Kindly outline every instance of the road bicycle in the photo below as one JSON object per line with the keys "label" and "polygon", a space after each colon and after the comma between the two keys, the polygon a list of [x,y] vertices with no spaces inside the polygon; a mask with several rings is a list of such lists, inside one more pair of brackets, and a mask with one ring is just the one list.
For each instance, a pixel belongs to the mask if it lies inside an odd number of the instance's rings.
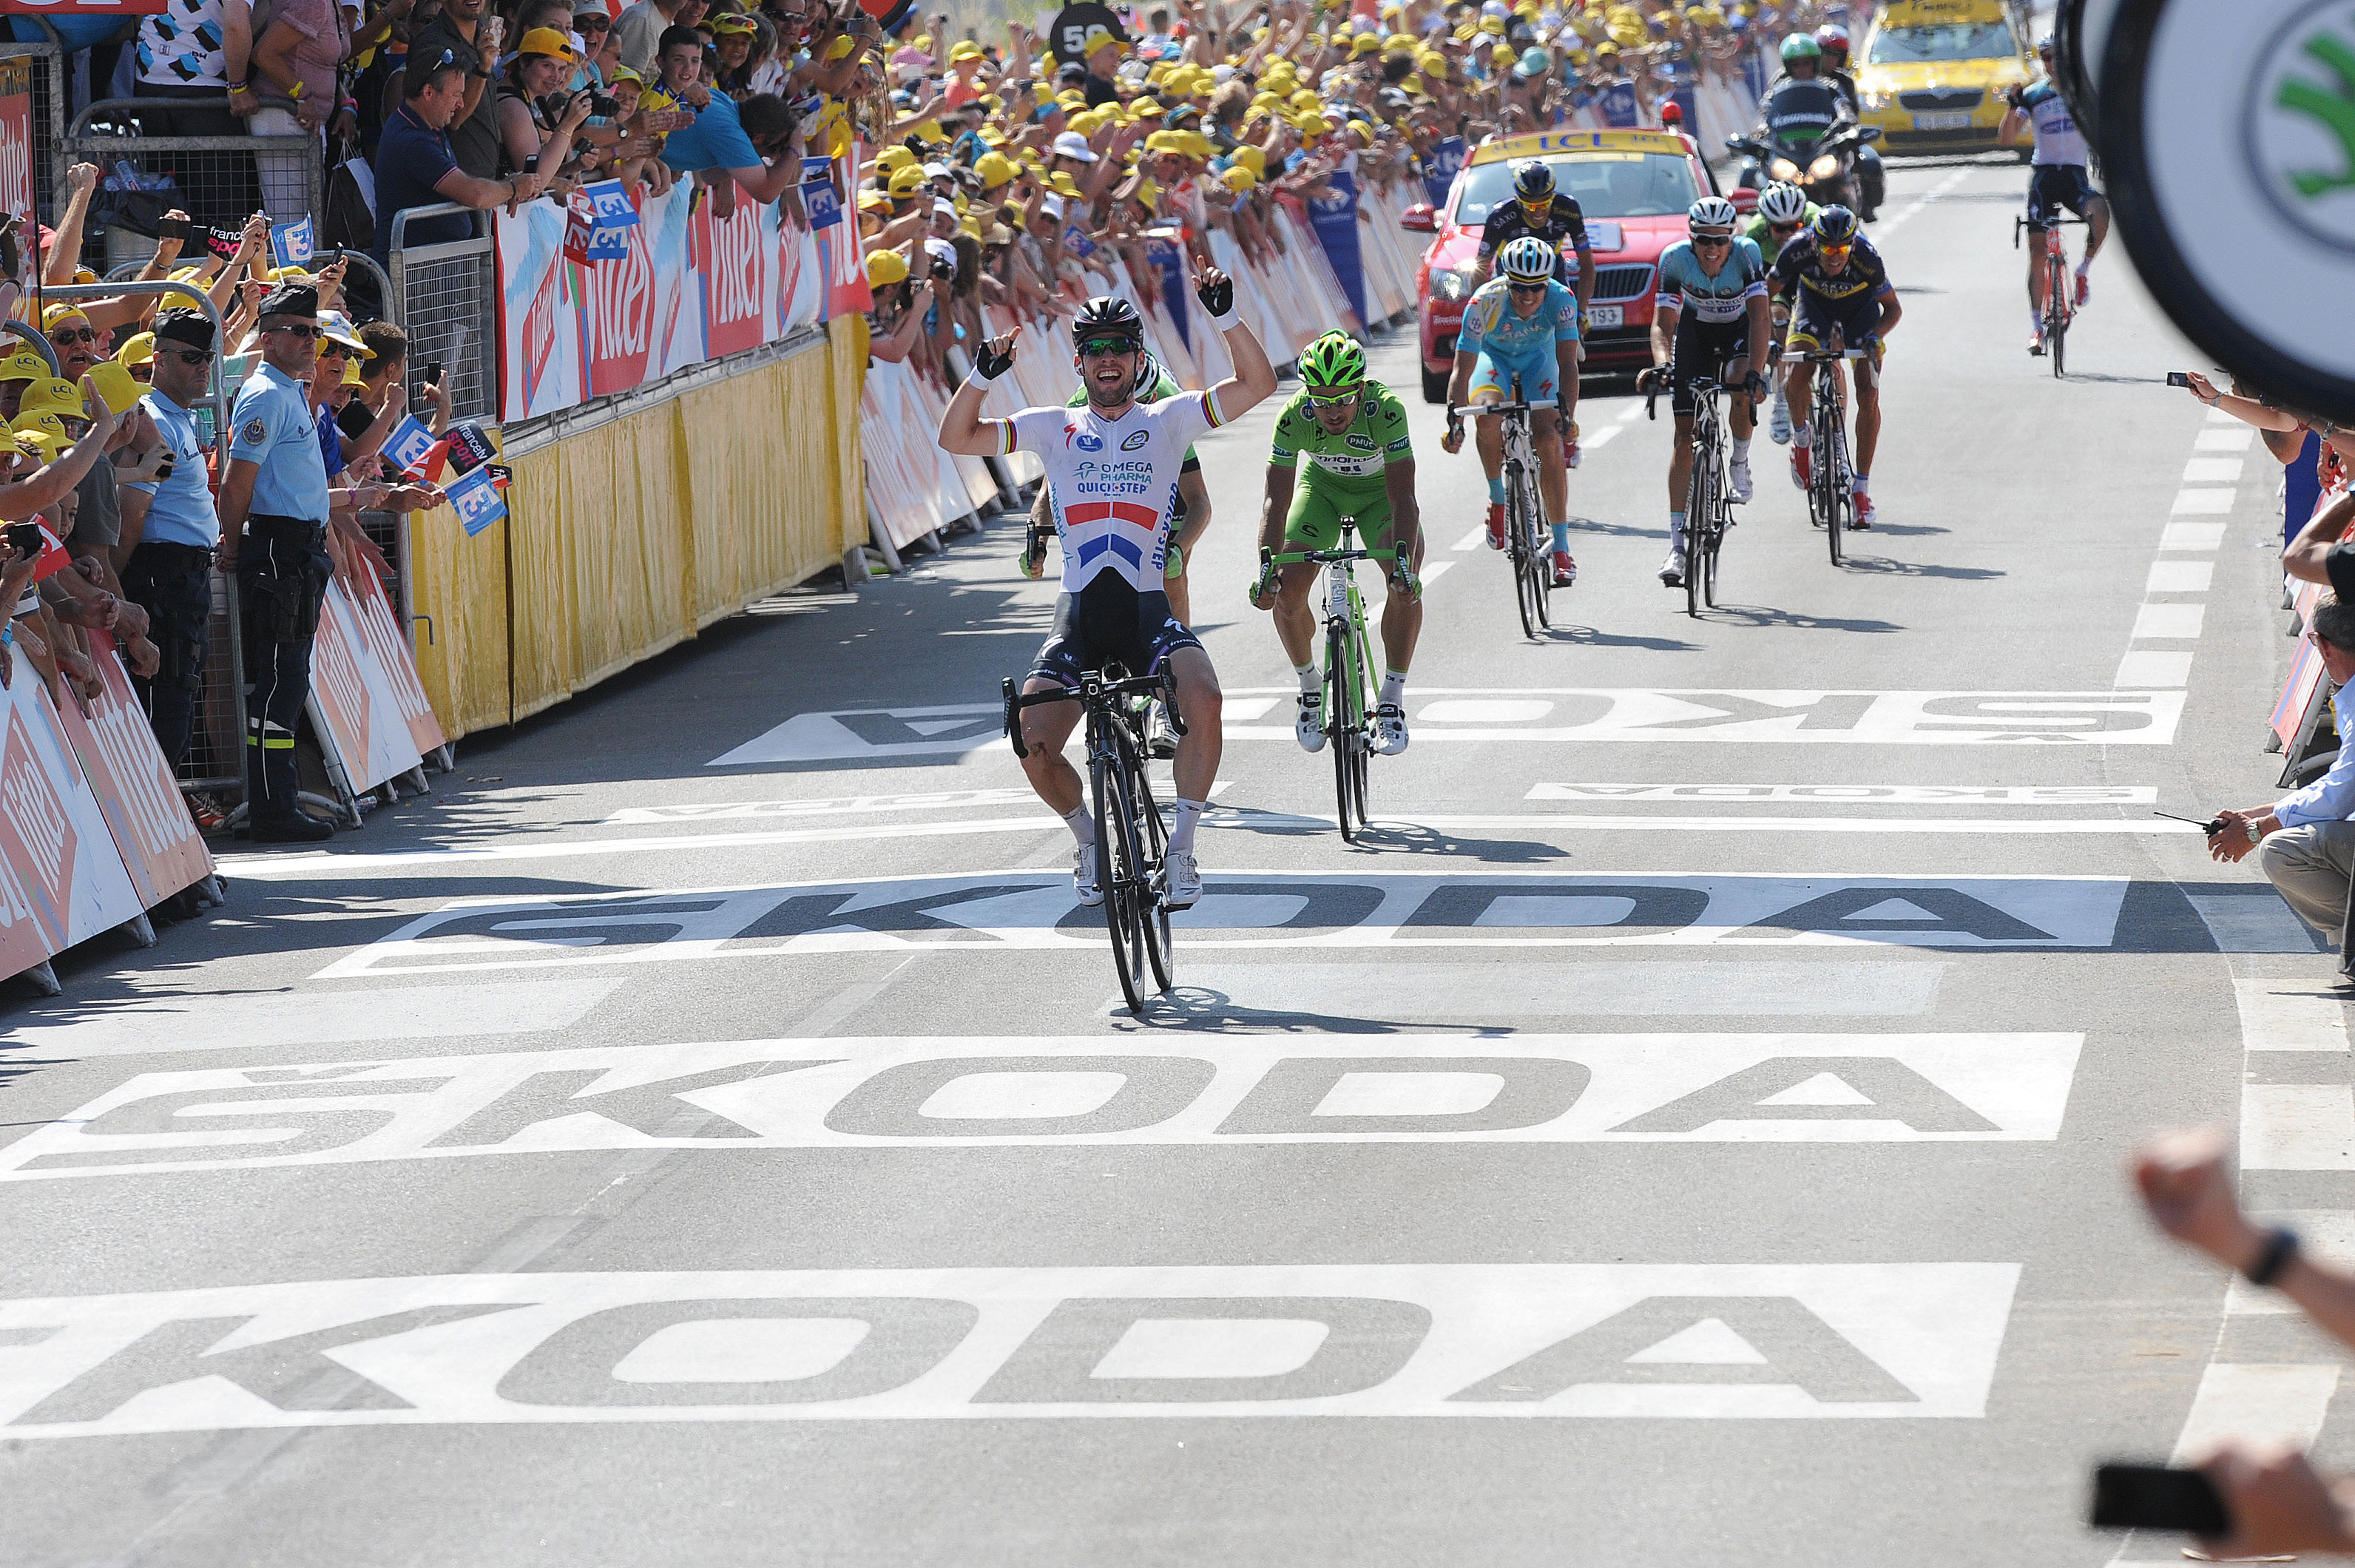
{"label": "road bicycle", "polygon": [[1146,768],[1145,720],[1134,698],[1161,699],[1178,734],[1186,730],[1177,707],[1175,680],[1167,672],[1130,678],[1119,664],[1082,673],[1080,685],[1021,695],[1011,678],[1002,681],[1005,730],[1018,758],[1028,754],[1020,734],[1020,710],[1047,703],[1076,699],[1082,706],[1099,885],[1123,994],[1132,1014],[1142,1016],[1149,970],[1153,993],[1167,994],[1172,983],[1170,918],[1164,866],[1167,835]]}
{"label": "road bicycle", "polygon": [[1378,685],[1363,598],[1353,578],[1353,565],[1359,560],[1397,561],[1397,549],[1366,549],[1354,545],[1356,519],[1343,519],[1337,549],[1262,554],[1263,576],[1273,567],[1305,562],[1326,567],[1324,726],[1335,763],[1337,820],[1344,841],[1353,843],[1368,819],[1368,760],[1374,751],[1373,711]]}
{"label": "road bicycle", "polygon": [[1518,608],[1525,637],[1535,638],[1540,630],[1550,628],[1550,532],[1538,484],[1538,465],[1528,418],[1532,410],[1527,402],[1499,402],[1449,406],[1449,420],[1493,415],[1501,419],[1508,546],[1516,588]]}
{"label": "road bicycle", "polygon": [[[2048,219],[2042,234],[2046,288],[2043,318],[2044,343],[2055,379],[2064,376],[2066,334],[2076,312],[2073,280],[2062,231],[2063,226],[2084,226],[2082,219],[2055,217]],[[2024,217],[2015,217],[2015,250],[2019,249],[2028,222]]]}
{"label": "road bicycle", "polygon": [[1786,354],[1786,359],[1814,365],[1810,484],[1807,497],[1812,524],[1826,530],[1831,561],[1837,568],[1843,563],[1844,534],[1854,523],[1853,474],[1848,448],[1842,378],[1838,368],[1843,360],[1861,361],[1867,350],[1845,347],[1834,350]]}
{"label": "road bicycle", "polygon": [[[1689,383],[1693,402],[1693,462],[1687,502],[1685,585],[1689,615],[1697,617],[1704,605],[1714,609],[1717,564],[1725,533],[1734,523],[1725,427],[1720,413],[1719,398],[1727,389],[1712,377],[1695,377]],[[1646,395],[1646,418],[1657,419],[1657,402],[1666,372]]]}

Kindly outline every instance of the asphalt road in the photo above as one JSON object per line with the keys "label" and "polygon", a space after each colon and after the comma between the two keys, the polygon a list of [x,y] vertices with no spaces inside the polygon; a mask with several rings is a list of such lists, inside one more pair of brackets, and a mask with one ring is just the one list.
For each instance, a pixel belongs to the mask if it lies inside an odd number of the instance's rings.
{"label": "asphalt road", "polygon": [[[1219,520],[1194,566],[1197,620],[1228,690],[1229,745],[1200,847],[1210,895],[1182,924],[1178,991],[1136,1022],[1068,881],[1068,843],[996,738],[995,692],[1043,637],[1052,591],[1016,575],[1012,521],[855,595],[794,594],[505,737],[464,743],[460,775],[320,852],[230,855],[231,907],[145,951],[77,954],[60,1002],[8,1001],[0,1162],[0,1556],[19,1564],[1740,1563],[2161,1563],[2179,1542],[2093,1535],[2080,1522],[2091,1464],[2271,1426],[2355,1464],[2328,1348],[2147,1232],[2120,1179],[2125,1152],[2156,1126],[2241,1122],[2255,1193],[2323,1243],[2355,1242],[2349,1051],[2327,960],[2252,870],[2211,866],[2198,831],[2152,816],[2272,798],[2263,730],[2283,668],[2271,467],[2162,377],[2192,362],[2115,255],[2102,260],[2063,385],[2026,355],[2016,166],[1899,165],[1879,235],[1904,298],[1873,485],[1884,523],[1835,571],[1772,447],[1723,560],[1723,610],[1698,622],[1658,582],[1668,429],[1625,394],[1591,397],[1572,493],[1582,574],[1549,638],[1519,637],[1503,560],[1471,541],[1484,499],[1475,459],[1440,454],[1438,411],[1413,401],[1432,568],[1408,753],[1372,765],[1375,828],[1353,849],[1329,826],[1330,765],[1291,742],[1286,661],[1245,593],[1272,402],[1205,446]],[[1376,374],[1414,387],[1405,333],[1375,348]]]}

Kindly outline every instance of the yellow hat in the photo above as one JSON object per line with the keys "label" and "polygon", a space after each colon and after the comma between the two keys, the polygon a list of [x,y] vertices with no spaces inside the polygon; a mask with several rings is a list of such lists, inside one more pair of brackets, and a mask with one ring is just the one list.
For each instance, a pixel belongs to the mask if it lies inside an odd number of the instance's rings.
{"label": "yellow hat", "polygon": [[1360,34],[1352,40],[1350,48],[1353,58],[1374,53],[1380,50],[1380,41],[1372,36]]}
{"label": "yellow hat", "polygon": [[155,357],[155,337],[152,332],[143,332],[130,336],[112,357],[116,362],[128,367],[153,363]]}
{"label": "yellow hat", "polygon": [[879,288],[905,281],[909,274],[909,265],[905,257],[892,250],[878,250],[867,253],[866,263],[868,280],[871,288]]}
{"label": "yellow hat", "polygon": [[952,64],[969,59],[986,59],[986,53],[977,42],[968,39],[957,43],[951,48],[948,59]]}
{"label": "yellow hat", "polygon": [[1002,146],[1007,139],[1004,133],[994,126],[985,126],[977,133],[980,140],[992,148]]}
{"label": "yellow hat", "polygon": [[1332,123],[1321,115],[1312,113],[1300,115],[1293,123],[1304,138],[1311,138],[1329,133],[1333,128]]}
{"label": "yellow hat", "polygon": [[175,283],[200,283],[204,281],[205,268],[199,264],[176,269],[168,274],[168,281]]}
{"label": "yellow hat", "polygon": [[[87,417],[85,402],[80,388],[73,382],[52,377],[46,379],[35,379],[27,388],[19,406],[21,414],[46,411],[77,419]],[[61,426],[57,433],[64,434]]]}
{"label": "yellow hat", "polygon": [[1161,189],[1157,183],[1149,178],[1140,179],[1135,197],[1148,207],[1157,204]]}
{"label": "yellow hat", "polygon": [[1294,92],[1289,101],[1295,111],[1308,111],[1321,108],[1321,99],[1314,90],[1304,87]]}
{"label": "yellow hat", "polygon": [[734,14],[724,14],[709,20],[708,25],[715,36],[748,35],[756,32],[756,27],[751,17]]}
{"label": "yellow hat", "polygon": [[826,59],[828,63],[847,58],[856,46],[857,40],[848,33],[837,37],[829,48]]}
{"label": "yellow hat", "polygon": [[1016,171],[1014,164],[1002,154],[992,151],[980,155],[973,167],[985,190],[994,189],[1007,183],[1014,177]]}
{"label": "yellow hat", "polygon": [[79,305],[70,304],[60,304],[48,306],[43,314],[42,322],[44,333],[53,331],[62,322],[71,319],[88,320],[83,310]]}
{"label": "yellow hat", "polygon": [[1129,105],[1129,113],[1133,119],[1159,118],[1165,115],[1165,109],[1155,98],[1144,97],[1136,100]]}
{"label": "yellow hat", "polygon": [[1227,169],[1220,177],[1230,189],[1238,194],[1247,193],[1255,187],[1258,183],[1257,176],[1249,169],[1237,165]]}
{"label": "yellow hat", "polygon": [[1411,96],[1426,96],[1425,86],[1419,75],[1411,74],[1401,81],[1401,89]]}
{"label": "yellow hat", "polygon": [[1168,133],[1179,139],[1181,155],[1193,158],[1206,160],[1213,155],[1215,149],[1209,137],[1199,131],[1185,130]]}
{"label": "yellow hat", "polygon": [[529,30],[523,35],[517,47],[518,54],[539,55],[556,59],[569,64],[577,61],[567,35],[553,28],[541,27]]}
{"label": "yellow hat", "polygon": [[[59,443],[66,443],[71,440],[59,415],[56,411],[43,411],[21,413],[10,425],[11,432],[37,433],[49,437]],[[78,405],[73,417],[84,417]]]}
{"label": "yellow hat", "polygon": [[64,438],[53,436],[41,429],[12,432],[11,442],[19,450],[36,458],[44,464],[55,462],[59,456],[70,443]]}
{"label": "yellow hat", "polygon": [[23,381],[46,381],[53,378],[53,371],[38,353],[27,348],[19,350],[0,360],[0,382]]}
{"label": "yellow hat", "polygon": [[890,183],[890,193],[895,197],[913,194],[924,187],[926,180],[921,166],[911,165],[900,168],[892,174]]}
{"label": "yellow hat", "polygon": [[1086,93],[1082,89],[1073,88],[1060,91],[1056,94],[1055,101],[1068,111],[1079,111],[1087,108]]}
{"label": "yellow hat", "polygon": [[1484,16],[1475,30],[1502,37],[1506,31],[1506,26],[1503,18],[1497,16]]}
{"label": "yellow hat", "polygon": [[1068,197],[1078,197],[1082,193],[1071,174],[1065,170],[1057,170],[1049,179],[1050,186],[1056,194]]}
{"label": "yellow hat", "polygon": [[914,154],[903,145],[893,145],[884,149],[876,155],[875,165],[888,175],[915,163]]}
{"label": "yellow hat", "polygon": [[343,375],[338,385],[349,387],[358,387],[365,384],[357,358],[346,359]]}
{"label": "yellow hat", "polygon": [[926,143],[938,144],[946,143],[949,139],[945,131],[935,120],[928,120],[913,127],[914,134]]}
{"label": "yellow hat", "polygon": [[862,212],[872,211],[889,212],[890,206],[890,197],[879,192],[869,190],[860,192],[857,198],[857,209]]}
{"label": "yellow hat", "polygon": [[1508,44],[1499,44],[1493,49],[1491,58],[1494,62],[1501,64],[1511,64],[1518,59],[1518,53]]}
{"label": "yellow hat", "polygon": [[1267,111],[1282,108],[1283,101],[1272,91],[1262,91],[1250,101],[1249,108],[1257,111]]}
{"label": "yellow hat", "polygon": [[1108,28],[1098,26],[1090,28],[1084,36],[1080,54],[1082,59],[1092,56],[1103,48],[1118,48],[1117,41]]}
{"label": "yellow hat", "polygon": [[1248,168],[1255,176],[1263,177],[1265,171],[1265,153],[1262,147],[1251,145],[1238,146],[1231,155],[1231,163]]}

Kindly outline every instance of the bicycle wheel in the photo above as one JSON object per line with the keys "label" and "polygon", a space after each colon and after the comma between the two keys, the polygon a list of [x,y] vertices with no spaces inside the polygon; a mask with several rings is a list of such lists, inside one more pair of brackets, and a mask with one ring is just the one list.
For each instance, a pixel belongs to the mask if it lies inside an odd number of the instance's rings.
{"label": "bicycle wheel", "polygon": [[2072,312],[2064,290],[2069,286],[2064,253],[2057,250],[2048,253],[2047,324],[2048,351],[2054,379],[2064,377],[2065,340]]}
{"label": "bicycle wheel", "polygon": [[1719,559],[1730,519],[1728,495],[1721,480],[1710,520],[1702,562],[1701,599],[1704,606],[1714,609],[1717,603],[1715,595]]}
{"label": "bicycle wheel", "polygon": [[1518,464],[1508,464],[1506,471],[1508,534],[1518,613],[1525,638],[1534,638],[1536,629],[1536,610],[1530,592],[1529,547],[1526,519],[1529,501],[1527,476]]}
{"label": "bicycle wheel", "polygon": [[[1144,1007],[1142,939],[1132,901],[1134,878],[1123,857],[1135,827],[1125,806],[1125,782],[1111,761],[1115,752],[1092,733],[1090,769],[1099,880],[1106,924],[1124,999],[1133,1015],[1141,1016]],[[1113,722],[1105,717],[1091,715],[1091,729]]]}
{"label": "bicycle wheel", "polygon": [[1710,543],[1709,539],[1713,517],[1713,445],[1707,441],[1705,430],[1703,439],[1696,441],[1687,500],[1687,561],[1684,574],[1688,615],[1697,618],[1704,601],[1702,577]]}
{"label": "bicycle wheel", "polygon": [[1552,589],[1550,560],[1551,532],[1541,513],[1532,509],[1533,528],[1528,554],[1530,564],[1532,600],[1540,629],[1550,630],[1550,595]]}
{"label": "bicycle wheel", "polygon": [[1328,746],[1334,760],[1337,825],[1345,842],[1355,842],[1353,755],[1363,736],[1362,688],[1354,669],[1344,627],[1337,621],[1327,627],[1326,682]]}
{"label": "bicycle wheel", "polygon": [[1138,752],[1124,747],[1124,773],[1131,788],[1127,814],[1135,829],[1139,866],[1143,875],[1138,909],[1137,931],[1158,993],[1166,994],[1171,988],[1173,970],[1170,914],[1162,874],[1167,837],[1153,795],[1149,775]]}
{"label": "bicycle wheel", "polygon": [[1349,637],[1360,720],[1356,729],[1349,773],[1354,812],[1361,829],[1369,820],[1369,766],[1374,745],[1368,718],[1372,709],[1369,699],[1374,688],[1370,649],[1359,606],[1354,606]]}
{"label": "bicycle wheel", "polygon": [[1836,567],[1842,565],[1847,518],[1844,514],[1842,489],[1835,458],[1834,422],[1842,416],[1836,401],[1827,411],[1828,417],[1819,416],[1813,455],[1819,507],[1825,522],[1831,563]]}

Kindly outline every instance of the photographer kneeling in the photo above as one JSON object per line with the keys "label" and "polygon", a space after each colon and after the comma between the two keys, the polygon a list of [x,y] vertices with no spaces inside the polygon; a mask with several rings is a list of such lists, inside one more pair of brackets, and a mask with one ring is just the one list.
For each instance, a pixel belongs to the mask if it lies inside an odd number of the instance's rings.
{"label": "photographer kneeling", "polygon": [[[2220,827],[2210,838],[2212,858],[2235,863],[2255,850],[2260,869],[2291,907],[2310,925],[2335,940],[2344,918],[2351,877],[2355,877],[2355,745],[2343,747],[2326,775],[2268,805],[2219,811]],[[2316,604],[2311,624],[2316,647],[2337,690],[2330,700],[2341,736],[2355,734],[2355,696],[2346,686],[2355,676],[2355,605],[2333,592]]]}

